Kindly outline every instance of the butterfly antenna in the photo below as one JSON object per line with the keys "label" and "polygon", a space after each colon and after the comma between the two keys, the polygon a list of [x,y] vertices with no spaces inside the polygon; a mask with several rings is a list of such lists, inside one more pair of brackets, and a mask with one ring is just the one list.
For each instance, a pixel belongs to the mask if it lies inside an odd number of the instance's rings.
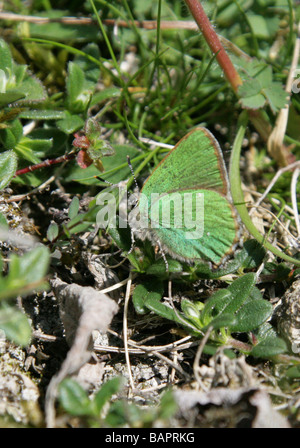
{"label": "butterfly antenna", "polygon": [[159,240],[157,240],[158,246],[159,244],[160,251],[162,255],[163,259],[165,263],[167,273],[168,271],[169,273],[169,267],[167,259],[165,253]]}
{"label": "butterfly antenna", "polygon": [[130,157],[127,154],[127,162],[132,175],[137,189],[139,190],[138,184],[136,179],[132,164],[131,163]]}
{"label": "butterfly antenna", "polygon": [[132,229],[130,229],[131,231],[131,247],[127,253],[128,256],[133,250],[134,248],[135,239],[134,238],[134,233]]}
{"label": "butterfly antenna", "polygon": [[93,177],[95,178],[105,183],[106,183],[111,186],[115,186],[117,184],[114,184],[105,179],[104,179],[100,176],[97,175]]}

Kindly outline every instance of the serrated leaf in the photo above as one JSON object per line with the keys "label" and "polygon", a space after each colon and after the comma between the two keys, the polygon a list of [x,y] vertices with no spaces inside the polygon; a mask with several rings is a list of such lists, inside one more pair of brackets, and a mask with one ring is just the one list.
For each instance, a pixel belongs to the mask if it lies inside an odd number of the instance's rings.
{"label": "serrated leaf", "polygon": [[242,105],[245,109],[257,109],[261,108],[265,105],[266,101],[266,99],[262,94],[258,94],[256,95],[250,96],[245,98],[241,98],[240,101]]}
{"label": "serrated leaf", "polygon": [[280,83],[276,82],[274,82],[264,89],[264,91],[271,109],[274,114],[280,109],[285,107],[288,102],[287,94]]}
{"label": "serrated leaf", "polygon": [[47,98],[47,95],[45,87],[43,85],[40,80],[31,75],[24,79],[22,83],[18,86],[18,90],[22,92],[25,96],[25,100],[20,100],[18,104],[26,104],[35,103],[43,101]]}
{"label": "serrated leaf", "polygon": [[259,84],[260,85],[260,89],[264,89],[268,87],[269,87],[272,82],[272,67],[269,65],[265,65],[262,70],[259,71],[256,75],[255,79]]}
{"label": "serrated leaf", "polygon": [[17,157],[14,151],[12,150],[0,154],[0,190],[1,190],[7,186],[10,181],[13,177],[17,169]]}
{"label": "serrated leaf", "polygon": [[247,75],[243,81],[243,84],[239,86],[238,91],[240,98],[240,102],[245,109],[254,109],[263,108],[267,101],[273,113],[275,113],[280,109],[284,107],[287,102],[287,95],[281,83],[273,81],[272,66],[253,60],[252,61],[242,64],[244,70],[246,71]]}
{"label": "serrated leaf", "polygon": [[260,94],[261,90],[261,86],[259,81],[255,78],[251,78],[246,80],[245,80],[242,85],[240,85],[238,89],[238,93],[242,98],[246,98],[256,96],[254,95]]}

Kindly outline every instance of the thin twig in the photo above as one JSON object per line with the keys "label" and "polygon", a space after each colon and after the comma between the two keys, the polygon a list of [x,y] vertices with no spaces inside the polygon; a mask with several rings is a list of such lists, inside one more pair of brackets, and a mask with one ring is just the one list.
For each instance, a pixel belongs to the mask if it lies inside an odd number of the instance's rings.
{"label": "thin twig", "polygon": [[299,238],[300,236],[300,228],[299,213],[297,203],[297,193],[296,189],[297,185],[297,181],[300,173],[300,163],[299,166],[294,172],[292,177],[291,186],[291,196],[295,221],[296,226],[298,235]]}
{"label": "thin twig", "polygon": [[128,279],[126,291],[124,304],[123,325],[123,336],[125,353],[125,357],[129,376],[129,379],[132,390],[135,388],[134,384],[131,370],[130,359],[128,349],[128,327],[127,323],[128,309],[132,280],[131,273]]}
{"label": "thin twig", "polygon": [[266,189],[262,195],[256,202],[254,205],[255,207],[259,206],[273,187],[277,181],[278,179],[284,172],[289,171],[300,166],[300,161],[297,161],[283,168],[279,169],[271,181]]}
{"label": "thin twig", "polygon": [[201,356],[206,343],[208,340],[213,329],[212,325],[207,330],[199,345],[197,352],[194,359],[193,368],[195,378],[200,386],[203,387],[202,379],[201,378],[199,372],[199,365]]}
{"label": "thin twig", "polygon": [[[12,196],[9,198],[5,200],[6,203],[14,202],[18,202],[23,200],[32,195],[36,193],[40,193],[51,183],[55,180],[55,176],[53,175],[43,183],[29,192],[28,192],[24,194]],[[0,203],[3,202],[5,202],[4,201],[0,201]]]}
{"label": "thin twig", "polygon": [[[51,23],[61,23],[67,25],[84,25],[97,24],[97,21],[88,17],[71,17],[51,18],[34,16],[22,15],[6,12],[0,12],[0,20],[6,20],[20,22],[20,21],[24,22],[40,24]],[[133,23],[136,27],[151,30],[157,29],[157,21],[153,20],[135,21],[128,21],[116,19],[102,19],[103,24],[110,26],[130,27]],[[161,29],[176,29],[197,30],[198,28],[194,21],[175,21],[161,21],[160,23]]]}

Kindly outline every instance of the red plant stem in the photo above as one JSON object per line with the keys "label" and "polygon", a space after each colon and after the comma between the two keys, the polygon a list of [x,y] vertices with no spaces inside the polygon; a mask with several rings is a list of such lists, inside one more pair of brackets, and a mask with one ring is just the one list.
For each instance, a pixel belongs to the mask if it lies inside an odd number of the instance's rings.
{"label": "red plant stem", "polygon": [[61,163],[65,161],[73,159],[76,155],[75,153],[71,153],[57,158],[55,159],[48,159],[40,163],[26,167],[22,169],[16,171],[14,177],[31,172],[35,170],[50,166],[52,165]]}
{"label": "red plant stem", "polygon": [[230,83],[234,91],[237,92],[238,86],[242,84],[242,81],[220,41],[207,16],[201,4],[198,0],[185,0],[185,1],[202,33],[205,39],[213,53],[216,54],[216,58],[225,75],[227,79]]}

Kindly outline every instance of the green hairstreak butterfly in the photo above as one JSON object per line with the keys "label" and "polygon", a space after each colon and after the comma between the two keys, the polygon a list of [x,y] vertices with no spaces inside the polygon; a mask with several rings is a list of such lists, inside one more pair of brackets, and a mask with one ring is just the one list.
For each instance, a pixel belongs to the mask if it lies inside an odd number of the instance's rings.
{"label": "green hairstreak butterfly", "polygon": [[166,253],[177,259],[188,262],[204,260],[212,263],[217,266],[224,262],[236,245],[239,239],[239,221],[230,195],[229,182],[222,153],[218,143],[212,134],[206,128],[198,127],[182,138],[160,163],[148,178],[142,188],[137,206],[129,213],[129,222],[134,235],[143,240],[147,238],[160,247]]}

